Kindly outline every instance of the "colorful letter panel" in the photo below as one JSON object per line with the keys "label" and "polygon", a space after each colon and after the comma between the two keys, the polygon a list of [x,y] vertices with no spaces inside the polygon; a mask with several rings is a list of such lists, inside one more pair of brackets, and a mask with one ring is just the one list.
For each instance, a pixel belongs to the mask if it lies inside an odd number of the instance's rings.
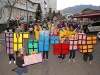
{"label": "colorful letter panel", "polygon": [[40,52],[39,54],[35,54],[26,56],[24,56],[24,63],[28,65],[35,64],[41,62],[42,62],[42,54]]}
{"label": "colorful letter panel", "polygon": [[79,52],[82,53],[92,53],[93,51],[93,45],[80,45],[80,49]]}
{"label": "colorful letter panel", "polygon": [[40,37],[41,35],[44,36],[49,36],[50,33],[49,30],[43,30],[39,31],[39,33]]}
{"label": "colorful letter panel", "polygon": [[50,44],[59,44],[59,36],[50,36]]}
{"label": "colorful letter panel", "polygon": [[69,45],[66,43],[60,43],[58,44],[54,44],[54,52],[55,56],[57,54],[68,54],[69,52]]}
{"label": "colorful letter panel", "polygon": [[11,33],[8,32],[4,34],[6,35],[5,36],[6,48],[6,53],[9,54],[14,54],[13,45],[13,33],[9,32]]}
{"label": "colorful letter panel", "polygon": [[38,41],[36,40],[28,40],[28,54],[32,54],[30,53],[34,51],[37,53],[39,53],[38,48]]}
{"label": "colorful letter panel", "polygon": [[23,47],[23,41],[25,38],[29,38],[29,33],[24,32],[26,33],[21,33],[20,31],[19,35],[20,35],[18,39],[17,36],[18,33],[16,33],[18,32],[14,33],[13,38],[14,36],[13,42],[14,40],[14,51],[19,51],[17,50],[21,47]]}
{"label": "colorful letter panel", "polygon": [[78,43],[79,45],[86,44],[86,34],[84,33],[78,33]]}
{"label": "colorful letter panel", "polygon": [[69,40],[69,50],[78,50],[78,40]]}
{"label": "colorful letter panel", "polygon": [[89,45],[93,44],[96,44],[97,42],[97,36],[87,36],[87,37],[86,41],[87,39],[86,44],[91,44]]}

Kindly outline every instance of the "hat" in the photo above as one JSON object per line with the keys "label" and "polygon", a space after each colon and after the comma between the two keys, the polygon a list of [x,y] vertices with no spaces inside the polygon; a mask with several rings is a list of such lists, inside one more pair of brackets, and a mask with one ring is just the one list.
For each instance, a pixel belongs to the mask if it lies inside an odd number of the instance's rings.
{"label": "hat", "polygon": [[25,48],[21,47],[19,49],[20,52],[24,52]]}

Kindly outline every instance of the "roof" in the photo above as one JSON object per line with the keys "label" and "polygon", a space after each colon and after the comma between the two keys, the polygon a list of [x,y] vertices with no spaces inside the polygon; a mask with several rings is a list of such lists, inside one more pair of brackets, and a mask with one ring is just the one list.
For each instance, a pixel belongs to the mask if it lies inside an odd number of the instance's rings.
{"label": "roof", "polygon": [[92,13],[94,14],[89,14],[76,16],[72,16],[72,18],[100,18],[100,13]]}

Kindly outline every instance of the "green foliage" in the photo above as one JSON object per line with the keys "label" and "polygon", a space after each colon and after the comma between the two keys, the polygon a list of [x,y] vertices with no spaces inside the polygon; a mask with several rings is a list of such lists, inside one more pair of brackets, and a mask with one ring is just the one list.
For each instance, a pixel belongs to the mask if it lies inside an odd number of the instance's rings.
{"label": "green foliage", "polygon": [[35,16],[36,22],[38,20],[42,20],[42,17],[41,12],[42,14],[41,6],[42,5],[38,4],[36,12],[36,18]]}
{"label": "green foliage", "polygon": [[53,12],[53,17],[56,16],[55,9]]}
{"label": "green foliage", "polygon": [[89,10],[93,10],[89,8],[85,8],[82,12],[82,13]]}
{"label": "green foliage", "polygon": [[13,26],[19,26],[17,24],[17,20],[10,20],[9,23],[9,27],[11,28]]}

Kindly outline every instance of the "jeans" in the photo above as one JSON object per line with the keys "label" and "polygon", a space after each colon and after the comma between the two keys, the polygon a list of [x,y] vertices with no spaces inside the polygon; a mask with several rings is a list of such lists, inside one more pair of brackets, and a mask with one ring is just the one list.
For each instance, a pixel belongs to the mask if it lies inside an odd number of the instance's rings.
{"label": "jeans", "polygon": [[15,69],[15,72],[19,75],[23,75],[23,72],[26,73],[28,72],[28,67],[24,67],[26,68],[19,68]]}
{"label": "jeans", "polygon": [[74,59],[75,57],[75,50],[70,50],[70,54],[69,59],[72,59],[70,58]]}

